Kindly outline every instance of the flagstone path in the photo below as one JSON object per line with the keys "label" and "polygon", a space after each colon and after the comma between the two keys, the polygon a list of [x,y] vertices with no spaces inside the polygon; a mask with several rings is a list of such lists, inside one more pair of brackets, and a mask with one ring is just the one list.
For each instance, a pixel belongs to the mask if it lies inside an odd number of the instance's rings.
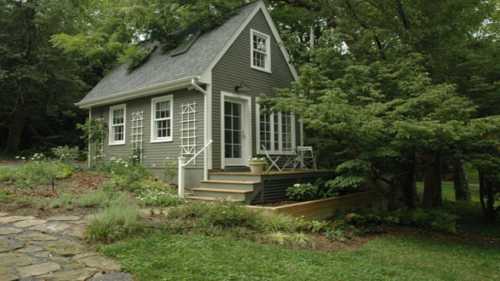
{"label": "flagstone path", "polygon": [[93,251],[82,242],[83,235],[86,223],[85,219],[77,216],[57,216],[44,219],[40,219],[30,216],[12,216],[6,213],[0,213],[0,281],[126,281],[133,281],[132,277],[128,274],[120,272],[120,265],[113,261]]}

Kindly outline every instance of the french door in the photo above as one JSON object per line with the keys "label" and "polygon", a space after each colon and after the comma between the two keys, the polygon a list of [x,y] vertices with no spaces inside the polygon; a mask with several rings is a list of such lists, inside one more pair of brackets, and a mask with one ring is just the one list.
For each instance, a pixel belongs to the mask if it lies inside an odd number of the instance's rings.
{"label": "french door", "polygon": [[243,152],[243,117],[242,113],[243,109],[243,105],[241,102],[232,100],[230,101],[224,101],[224,144],[225,164],[229,166],[235,166],[244,165]]}

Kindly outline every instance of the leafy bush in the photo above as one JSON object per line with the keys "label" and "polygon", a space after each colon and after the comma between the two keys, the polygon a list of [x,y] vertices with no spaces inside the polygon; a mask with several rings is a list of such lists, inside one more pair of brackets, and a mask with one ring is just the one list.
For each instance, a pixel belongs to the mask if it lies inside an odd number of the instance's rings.
{"label": "leafy bush", "polygon": [[360,188],[365,182],[370,173],[370,163],[366,161],[360,160],[350,160],[338,165],[335,171],[339,175],[334,179],[327,182],[326,186],[329,193],[333,195],[350,193]]}
{"label": "leafy bush", "polygon": [[133,235],[140,233],[144,231],[145,225],[140,221],[139,208],[134,203],[122,198],[112,202],[111,205],[96,215],[90,222],[86,230],[85,236],[88,241],[109,243]]}
{"label": "leafy bush", "polygon": [[346,222],[357,227],[370,227],[382,225],[393,225],[412,226],[426,228],[439,231],[451,233],[456,233],[456,224],[458,217],[456,216],[441,210],[431,210],[417,209],[415,210],[399,210],[392,212],[376,214],[372,214],[362,215],[353,213],[346,216]]}
{"label": "leafy bush", "polygon": [[59,160],[59,161],[68,162],[73,161],[78,159],[80,154],[79,148],[77,146],[73,147],[65,146],[57,146],[59,147],[52,148],[51,151],[55,158]]}
{"label": "leafy bush", "polygon": [[50,209],[51,208],[57,209],[59,208],[72,209],[75,201],[76,200],[75,196],[69,194],[63,193],[56,198],[51,200],[49,204]]}
{"label": "leafy bush", "polygon": [[144,184],[143,180],[149,179],[151,175],[146,168],[142,165],[138,163],[131,163],[127,161],[120,159],[112,159],[101,168],[106,172],[111,173],[111,181],[109,184],[113,186],[116,189],[129,191],[133,192],[144,188],[143,184]]}
{"label": "leafy bush", "polygon": [[153,189],[144,189],[139,192],[137,199],[141,202],[146,206],[151,206],[166,207],[177,206],[183,203],[184,201],[174,194],[170,192],[164,191],[160,191]]}
{"label": "leafy bush", "polygon": [[170,183],[172,183],[175,179],[177,175],[178,169],[178,164],[176,160],[167,158],[165,161],[165,165],[164,176],[166,181]]}
{"label": "leafy bush", "polygon": [[287,197],[292,200],[297,201],[307,201],[311,200],[318,199],[318,187],[309,183],[301,184],[303,183],[297,183],[287,189]]}
{"label": "leafy bush", "polygon": [[44,185],[50,185],[55,186],[55,181],[58,179],[63,179],[71,176],[74,172],[74,168],[70,165],[57,161],[48,161],[44,160],[42,161],[36,160],[38,161],[30,161],[21,166],[17,168],[13,180],[18,187],[26,187],[33,188],[37,186]]}
{"label": "leafy bush", "polygon": [[111,193],[101,189],[94,192],[88,193],[78,197],[74,202],[76,206],[84,208],[97,207],[104,207],[109,205],[114,196],[118,196],[115,193]]}
{"label": "leafy bush", "polygon": [[274,232],[263,236],[263,241],[283,246],[288,246],[294,248],[304,248],[312,246],[312,240],[307,234],[303,233],[288,233],[278,232]]}
{"label": "leafy bush", "polygon": [[16,175],[16,171],[14,168],[4,167],[0,167],[0,182],[5,182],[12,181],[14,180]]}

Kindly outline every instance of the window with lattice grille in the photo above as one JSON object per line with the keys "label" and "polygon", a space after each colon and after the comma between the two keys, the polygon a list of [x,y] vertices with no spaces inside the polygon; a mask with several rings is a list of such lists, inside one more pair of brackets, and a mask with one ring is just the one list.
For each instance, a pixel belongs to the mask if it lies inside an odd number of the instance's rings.
{"label": "window with lattice grille", "polygon": [[183,156],[195,155],[196,151],[196,103],[191,103],[187,104],[182,104],[181,121],[181,152]]}
{"label": "window with lattice grille", "polygon": [[131,121],[131,133],[130,135],[132,148],[133,152],[133,156],[137,161],[142,162],[143,158],[143,144],[144,122],[144,112],[142,111],[132,112]]}

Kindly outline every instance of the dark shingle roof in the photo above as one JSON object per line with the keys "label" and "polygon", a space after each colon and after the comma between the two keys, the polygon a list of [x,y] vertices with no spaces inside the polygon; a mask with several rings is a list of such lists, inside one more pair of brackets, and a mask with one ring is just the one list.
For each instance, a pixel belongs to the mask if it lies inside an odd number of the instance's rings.
{"label": "dark shingle roof", "polygon": [[121,65],[115,68],[98,83],[78,104],[81,105],[98,102],[109,97],[119,97],[120,93],[140,90],[159,83],[165,83],[188,77],[192,77],[199,76],[204,73],[230,40],[240,27],[251,14],[259,3],[258,1],[251,4],[244,6],[237,14],[215,29],[201,35],[185,53],[175,56],[170,55],[176,50],[165,53],[162,52],[161,48],[157,48],[143,65],[130,72],[128,70],[128,65]]}

